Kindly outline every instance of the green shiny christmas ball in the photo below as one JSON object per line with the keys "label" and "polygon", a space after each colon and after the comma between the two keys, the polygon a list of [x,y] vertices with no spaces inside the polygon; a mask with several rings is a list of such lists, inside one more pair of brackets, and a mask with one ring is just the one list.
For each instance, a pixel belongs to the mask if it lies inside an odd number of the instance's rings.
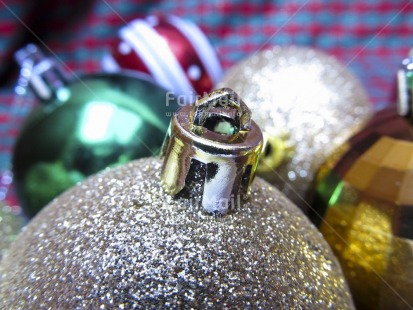
{"label": "green shiny christmas ball", "polygon": [[146,156],[157,155],[169,123],[171,113],[178,108],[177,100],[168,96],[166,91],[150,81],[139,76],[123,74],[102,74],[83,77],[57,89],[54,97],[35,109],[27,119],[15,144],[13,163],[13,167],[17,192],[24,211],[30,217],[35,215],[41,208],[66,189],[72,186],[87,176],[108,167]]}

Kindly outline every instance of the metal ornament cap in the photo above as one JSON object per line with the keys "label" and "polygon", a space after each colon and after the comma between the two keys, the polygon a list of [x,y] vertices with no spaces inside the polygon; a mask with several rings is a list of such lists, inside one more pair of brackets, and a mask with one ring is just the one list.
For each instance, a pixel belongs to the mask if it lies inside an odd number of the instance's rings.
{"label": "metal ornament cap", "polygon": [[403,60],[400,68],[397,73],[398,100],[398,104],[397,105],[399,114],[407,119],[412,123],[413,121],[413,116],[412,112],[413,108],[413,59],[413,55],[409,55],[409,57]]}
{"label": "metal ornament cap", "polygon": [[29,44],[15,52],[15,60],[22,69],[30,63],[31,70],[29,78],[29,82],[35,94],[44,104],[50,104],[52,99],[62,99],[62,93],[67,93],[62,91],[63,87],[70,82],[70,76],[54,58],[47,56],[36,44]]}
{"label": "metal ornament cap", "polygon": [[181,108],[173,117],[162,148],[161,157],[165,158],[162,166],[161,177],[162,186],[167,193],[173,195],[178,194],[191,181],[188,173],[192,166],[198,163],[203,163],[206,174],[203,186],[202,206],[207,212],[224,214],[230,209],[234,209],[236,200],[249,195],[249,188],[254,178],[263,143],[263,135],[257,124],[251,120],[251,113],[247,106],[234,91],[228,88],[223,88],[215,91],[196,101],[194,105]]}

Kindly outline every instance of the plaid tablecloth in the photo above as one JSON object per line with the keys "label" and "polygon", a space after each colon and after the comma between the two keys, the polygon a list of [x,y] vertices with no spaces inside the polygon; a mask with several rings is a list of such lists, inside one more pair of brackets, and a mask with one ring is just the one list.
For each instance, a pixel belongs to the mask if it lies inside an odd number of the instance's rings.
{"label": "plaid tablecloth", "polygon": [[27,107],[14,105],[13,87],[17,77],[17,68],[12,59],[15,50],[29,42],[37,42],[40,46],[44,44],[76,73],[86,73],[99,71],[101,58],[110,43],[114,41],[118,29],[131,19],[153,13],[169,13],[188,19],[198,24],[205,32],[218,52],[224,69],[260,49],[273,45],[286,45],[291,44],[315,47],[333,55],[346,64],[351,71],[358,76],[369,93],[372,103],[379,109],[394,101],[395,73],[401,60],[413,45],[413,0],[256,0],[252,1],[234,0],[169,0],[159,1],[81,0],[69,1],[56,0],[10,1],[0,0],[0,170],[8,165],[13,143],[21,121],[28,113]]}

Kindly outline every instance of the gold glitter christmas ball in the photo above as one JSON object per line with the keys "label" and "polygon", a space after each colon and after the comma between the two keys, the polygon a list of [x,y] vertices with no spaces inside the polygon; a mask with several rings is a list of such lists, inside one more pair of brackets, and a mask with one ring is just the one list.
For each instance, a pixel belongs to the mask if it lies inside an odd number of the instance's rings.
{"label": "gold glitter christmas ball", "polygon": [[340,268],[328,245],[302,212],[274,187],[259,178],[252,182],[263,143],[262,134],[257,124],[251,120],[249,108],[231,91],[223,88],[197,101],[194,107],[186,106],[173,116],[162,150],[164,161],[154,158],[143,159],[98,174],[68,191],[56,199],[32,220],[0,265],[0,308],[51,309],[214,308],[226,308],[353,309],[353,304]]}
{"label": "gold glitter christmas ball", "polygon": [[330,249],[319,233],[297,208],[272,186],[260,179],[254,180],[249,201],[241,201],[240,209],[222,216],[214,216],[204,212],[194,191],[189,199],[175,198],[165,193],[161,186],[160,177],[161,161],[157,159],[143,159],[99,174],[67,192],[58,198],[33,219],[1,264],[0,308],[38,309],[42,308],[85,309],[164,307],[213,308],[259,308],[352,309],[352,302],[339,266]]}
{"label": "gold glitter christmas ball", "polygon": [[309,193],[315,172],[333,150],[344,142],[368,120],[372,112],[367,95],[358,81],[345,67],[332,57],[318,51],[308,48],[290,46],[292,47],[277,47],[257,53],[231,68],[217,87],[231,87],[248,103],[254,118],[268,138],[268,147],[261,160],[258,174],[278,188],[306,212],[308,208],[306,201],[312,193]]}

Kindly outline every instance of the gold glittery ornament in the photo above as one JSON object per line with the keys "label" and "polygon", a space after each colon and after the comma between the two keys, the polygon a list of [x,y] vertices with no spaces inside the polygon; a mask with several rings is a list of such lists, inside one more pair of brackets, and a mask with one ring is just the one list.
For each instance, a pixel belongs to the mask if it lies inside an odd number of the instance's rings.
{"label": "gold glittery ornament", "polygon": [[90,178],[63,194],[38,214],[20,237],[0,266],[0,308],[104,309],[161,308],[242,308],[337,309],[353,309],[353,305],[339,266],[329,247],[303,213],[276,189],[260,178],[252,182],[262,144],[262,135],[243,102],[230,90],[220,90],[196,102],[195,108],[185,107],[174,116],[163,148],[164,162],[156,158],[142,159],[117,168],[110,169]]}
{"label": "gold glittery ornament", "polygon": [[[413,309],[413,303],[413,169],[413,127],[409,122],[390,109],[378,112],[364,130],[350,139],[341,150],[323,165],[319,173],[315,207],[317,214],[313,216],[320,224],[320,229],[340,260],[357,305],[361,309]],[[411,118],[412,98],[411,94],[412,84],[411,70],[406,67],[399,72],[400,100],[400,113]],[[405,65],[413,63],[409,60]]]}
{"label": "gold glittery ornament", "polygon": [[367,95],[358,81],[345,67],[332,57],[309,48],[293,47],[277,47],[257,53],[231,68],[217,87],[232,87],[248,104],[256,121],[268,138],[268,147],[263,155],[257,174],[273,184],[305,211],[309,208],[305,201],[309,196],[309,191],[315,172],[333,150],[344,142],[366,122],[372,112]]}

